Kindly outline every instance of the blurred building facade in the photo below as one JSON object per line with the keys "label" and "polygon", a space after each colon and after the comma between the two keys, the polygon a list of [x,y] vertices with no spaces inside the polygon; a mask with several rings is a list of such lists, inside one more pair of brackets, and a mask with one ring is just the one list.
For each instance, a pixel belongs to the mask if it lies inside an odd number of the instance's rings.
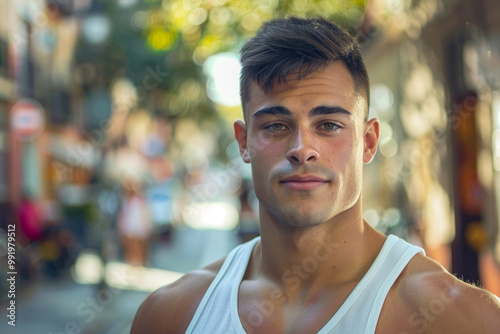
{"label": "blurred building facade", "polygon": [[76,19],[71,17],[73,1],[62,2],[41,0],[31,1],[2,1],[1,5],[0,46],[0,100],[0,132],[2,140],[0,178],[0,197],[12,210],[23,194],[38,199],[52,198],[49,175],[53,165],[51,160],[54,155],[54,135],[71,122],[71,66],[75,42],[77,37]]}
{"label": "blurred building facade", "polygon": [[500,2],[492,0],[475,1],[469,0],[442,0],[403,2],[378,0],[369,2],[361,30],[361,39],[372,84],[371,113],[381,120],[381,137],[377,168],[371,167],[368,172],[371,179],[380,179],[378,187],[372,188],[373,195],[381,190],[384,196],[374,196],[378,201],[367,205],[373,207],[394,205],[402,209],[403,217],[410,229],[410,238],[423,244],[428,254],[453,272],[467,280],[479,282],[495,293],[500,293],[500,218],[498,210],[500,203],[499,135],[500,121],[499,97],[500,84],[500,23],[494,14],[500,12]]}
{"label": "blurred building facade", "polygon": [[[0,226],[6,226],[10,207],[9,202],[11,187],[9,180],[9,126],[9,109],[13,100],[14,91],[13,72],[13,61],[10,48],[9,33],[8,27],[11,22],[8,12],[10,11],[6,10],[0,13],[0,105]],[[6,8],[13,7],[11,3],[5,0],[1,0],[1,4],[2,8]]]}
{"label": "blurred building facade", "polygon": [[11,50],[11,44],[9,34],[9,27],[12,23],[12,18],[9,9],[14,5],[6,0],[0,2],[0,8],[5,9],[0,12],[0,226],[5,226],[7,222],[6,220],[9,213],[9,200],[11,193],[11,185],[9,181],[9,157],[10,153],[9,146],[9,111],[14,99],[13,60]]}
{"label": "blurred building facade", "polygon": [[[146,75],[142,81],[145,87],[139,86],[127,79],[119,65],[113,64],[113,59],[123,57],[117,45],[109,46],[112,33],[110,11],[120,16],[122,8],[117,4],[91,0],[22,0],[14,3],[2,0],[0,4],[0,107],[0,197],[1,217],[12,223],[16,221],[15,210],[22,196],[28,194],[42,209],[46,226],[64,226],[72,231],[83,244],[89,235],[88,230],[99,226],[98,209],[111,216],[117,209],[117,199],[110,194],[131,178],[137,178],[139,182],[151,181],[162,183],[171,177],[173,168],[166,154],[170,132],[170,120],[146,108],[140,108],[137,104],[150,105],[150,92],[162,92],[158,82],[164,82],[165,73],[157,66],[144,68]],[[36,109],[38,117],[37,128],[29,133],[16,130],[14,110]],[[22,121],[34,123],[29,113]],[[150,196],[158,202],[158,195]],[[25,103],[17,108],[19,102]],[[110,55],[109,50],[117,53]],[[95,187],[101,181],[101,187]],[[106,187],[112,191],[105,192]]]}
{"label": "blurred building facade", "polygon": [[[8,224],[17,224],[20,274],[25,278],[30,278],[33,272],[43,270],[43,274],[56,275],[69,267],[81,246],[86,244],[89,235],[99,233],[87,233],[92,220],[89,202],[93,200],[90,187],[96,162],[96,147],[88,136],[82,120],[82,99],[74,74],[75,52],[80,33],[80,14],[89,7],[90,1],[23,0],[14,2],[2,0],[0,16],[0,228],[6,229]],[[20,225],[19,212],[21,199],[27,196],[32,200],[42,218],[41,228],[44,232],[40,240],[29,240]]]}

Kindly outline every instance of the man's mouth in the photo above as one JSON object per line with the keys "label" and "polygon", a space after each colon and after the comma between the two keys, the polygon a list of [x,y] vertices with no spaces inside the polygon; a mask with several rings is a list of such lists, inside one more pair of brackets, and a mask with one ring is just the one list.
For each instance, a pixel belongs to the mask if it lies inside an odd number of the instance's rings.
{"label": "man's mouth", "polygon": [[280,180],[280,184],[281,184],[288,188],[292,190],[300,190],[304,191],[313,190],[318,188],[330,182],[329,180],[318,176],[312,175],[301,175],[297,174],[290,176],[286,177]]}

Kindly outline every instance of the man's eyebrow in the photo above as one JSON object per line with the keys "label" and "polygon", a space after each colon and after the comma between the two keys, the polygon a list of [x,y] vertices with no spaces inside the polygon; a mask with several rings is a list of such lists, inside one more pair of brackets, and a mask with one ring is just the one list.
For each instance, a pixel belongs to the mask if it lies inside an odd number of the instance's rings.
{"label": "man's eyebrow", "polygon": [[253,114],[252,115],[253,118],[257,118],[262,117],[267,115],[271,115],[278,116],[278,115],[291,117],[292,115],[291,111],[288,109],[282,106],[271,106],[269,107],[265,107],[258,110]]}
{"label": "man's eyebrow", "polygon": [[310,117],[323,115],[338,114],[343,114],[349,116],[353,115],[352,114],[352,113],[345,109],[339,106],[320,106],[313,108],[310,112]]}
{"label": "man's eyebrow", "polygon": [[[265,107],[256,111],[251,117],[256,118],[262,117],[268,115],[277,116],[281,116],[294,117],[291,111],[285,107],[277,105],[278,106],[273,106]],[[349,116],[353,114],[345,109],[339,106],[317,106],[310,111],[309,114],[310,117],[325,115],[338,114],[343,114]]]}

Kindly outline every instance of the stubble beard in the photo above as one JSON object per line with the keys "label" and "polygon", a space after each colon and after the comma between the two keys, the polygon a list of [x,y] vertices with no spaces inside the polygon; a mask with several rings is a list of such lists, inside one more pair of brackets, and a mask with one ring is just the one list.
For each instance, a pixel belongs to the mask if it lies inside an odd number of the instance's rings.
{"label": "stubble beard", "polygon": [[284,227],[301,228],[313,227],[324,223],[330,220],[333,216],[333,202],[330,207],[329,205],[310,200],[301,203],[299,198],[289,202],[285,199],[278,200],[277,198],[272,198],[267,205],[261,202],[261,210],[264,210],[269,217],[280,226]]}

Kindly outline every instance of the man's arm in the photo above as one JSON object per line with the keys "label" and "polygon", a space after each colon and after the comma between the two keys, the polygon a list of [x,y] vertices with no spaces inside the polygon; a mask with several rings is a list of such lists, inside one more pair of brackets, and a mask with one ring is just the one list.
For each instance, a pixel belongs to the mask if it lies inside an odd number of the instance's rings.
{"label": "man's arm", "polygon": [[496,296],[487,291],[462,281],[451,275],[435,262],[431,260],[419,268],[423,269],[406,277],[402,286],[404,290],[404,299],[408,301],[411,306],[407,323],[407,333],[426,333],[430,334],[439,333],[487,334],[500,333],[500,303]]}
{"label": "man's arm", "polygon": [[[489,334],[500,333],[500,303],[494,295],[487,291],[464,282],[454,278],[441,278],[443,282],[454,280],[455,282],[446,284],[442,284],[441,294],[436,298],[437,291],[431,299],[428,299],[428,306],[430,312],[434,311],[436,320],[429,323],[429,328],[427,333],[446,333]],[[438,311],[444,307],[441,315]]]}
{"label": "man's arm", "polygon": [[222,265],[224,258],[204,268],[188,273],[172,284],[163,287],[155,291],[150,295],[146,299],[139,308],[134,319],[131,330],[131,334],[140,334],[144,333],[153,334],[160,333],[164,334],[185,332],[202,298]]}

